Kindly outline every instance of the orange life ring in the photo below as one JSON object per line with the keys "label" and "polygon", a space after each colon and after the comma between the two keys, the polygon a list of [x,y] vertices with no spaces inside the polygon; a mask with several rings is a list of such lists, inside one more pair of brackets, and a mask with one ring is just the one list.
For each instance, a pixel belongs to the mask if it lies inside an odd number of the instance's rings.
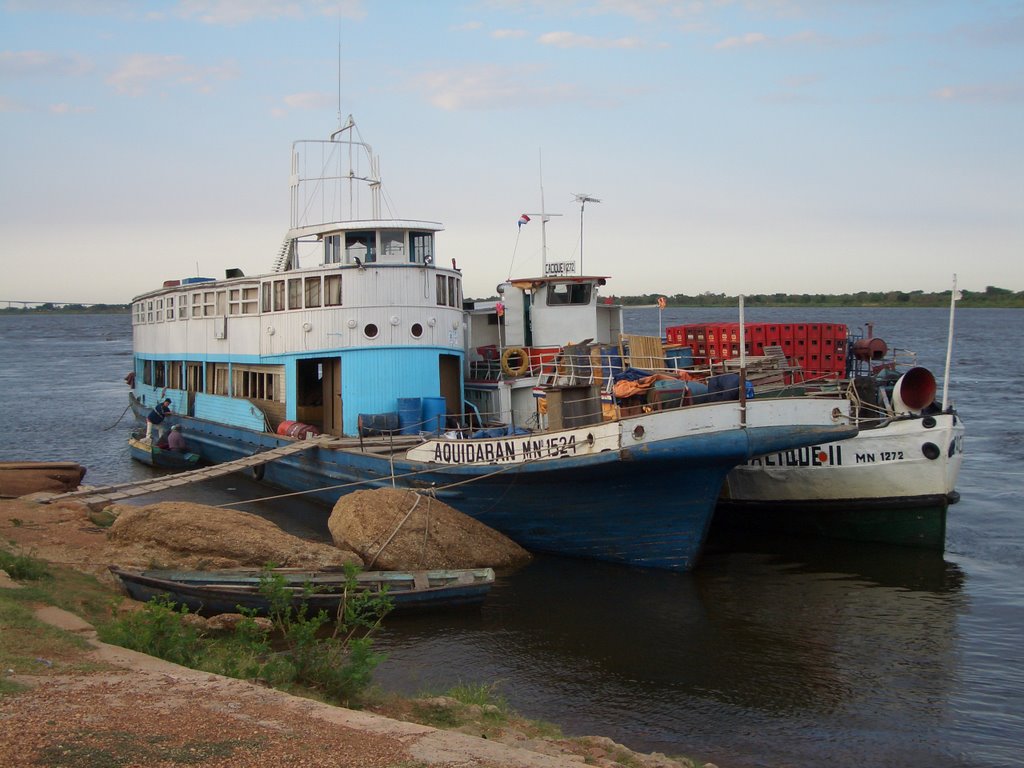
{"label": "orange life ring", "polygon": [[509,347],[502,352],[501,361],[501,371],[507,375],[517,377],[524,375],[530,368],[529,357],[525,349],[521,347]]}

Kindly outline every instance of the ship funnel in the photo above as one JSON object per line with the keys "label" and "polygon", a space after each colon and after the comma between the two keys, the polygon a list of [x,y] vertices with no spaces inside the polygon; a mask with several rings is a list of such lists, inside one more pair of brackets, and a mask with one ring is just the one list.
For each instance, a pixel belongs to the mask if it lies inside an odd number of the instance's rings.
{"label": "ship funnel", "polygon": [[937,390],[936,381],[933,375],[928,369],[921,367],[913,367],[898,379],[894,387],[892,401],[894,410],[897,414],[913,412],[919,412],[933,403]]}

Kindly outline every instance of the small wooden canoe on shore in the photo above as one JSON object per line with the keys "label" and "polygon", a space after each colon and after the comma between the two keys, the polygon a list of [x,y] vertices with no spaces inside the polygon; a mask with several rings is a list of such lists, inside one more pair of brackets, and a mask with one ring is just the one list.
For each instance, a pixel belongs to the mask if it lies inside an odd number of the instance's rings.
{"label": "small wooden canoe on shore", "polygon": [[76,462],[0,462],[0,497],[16,497],[39,492],[63,493],[73,491],[78,488],[86,472],[86,468]]}
{"label": "small wooden canoe on shore", "polygon": [[[160,595],[167,595],[170,600],[202,615],[238,612],[238,605],[266,615],[270,602],[258,591],[263,570],[219,570],[215,571],[137,570],[110,566],[109,571],[119,578],[132,599],[146,602]],[[476,607],[482,603],[494,583],[495,575],[492,568],[410,571],[366,571],[356,574],[358,588],[375,593],[386,593],[392,602],[394,612],[460,609]],[[278,568],[268,572],[282,577],[288,590],[292,592],[292,605],[296,608],[305,602],[313,614],[322,609],[333,614],[339,609],[346,580],[344,570],[314,571],[300,569]]]}
{"label": "small wooden canoe on shore", "polygon": [[131,457],[136,460],[151,466],[183,469],[194,468],[199,464],[200,458],[199,454],[189,452],[185,453],[169,450],[133,436],[129,438],[128,444]]}

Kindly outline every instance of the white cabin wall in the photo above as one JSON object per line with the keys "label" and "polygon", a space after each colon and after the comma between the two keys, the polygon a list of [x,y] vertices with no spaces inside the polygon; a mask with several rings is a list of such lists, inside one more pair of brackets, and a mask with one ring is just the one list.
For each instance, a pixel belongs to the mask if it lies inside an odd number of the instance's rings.
{"label": "white cabin wall", "polygon": [[574,306],[568,305],[547,306],[544,294],[540,292],[535,297],[536,301],[531,310],[533,344],[539,346],[553,346],[580,342],[588,338],[599,342],[599,331],[593,304]]}
{"label": "white cabin wall", "polygon": [[[502,329],[502,345],[507,348],[513,346],[524,346],[526,342],[526,329],[524,313],[526,298],[523,291],[508,284],[503,285],[504,290],[499,300],[504,304],[504,321]],[[536,338],[533,343],[537,343]]]}

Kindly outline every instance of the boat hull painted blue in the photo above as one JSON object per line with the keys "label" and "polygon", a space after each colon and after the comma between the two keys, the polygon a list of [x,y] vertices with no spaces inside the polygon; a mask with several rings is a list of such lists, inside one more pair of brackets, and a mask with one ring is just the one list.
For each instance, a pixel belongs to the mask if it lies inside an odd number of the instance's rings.
{"label": "boat hull painted blue", "polygon": [[[346,493],[367,488],[396,487],[435,492],[440,500],[506,535],[530,550],[684,572],[697,566],[722,484],[731,467],[774,446],[836,438],[834,429],[790,426],[727,430],[678,437],[623,450],[502,467],[491,464],[439,465],[343,449],[315,448],[271,462],[256,471],[257,478],[289,490],[302,491],[330,505]],[[213,464],[233,460],[293,442],[273,435],[177,415],[192,448]]]}

